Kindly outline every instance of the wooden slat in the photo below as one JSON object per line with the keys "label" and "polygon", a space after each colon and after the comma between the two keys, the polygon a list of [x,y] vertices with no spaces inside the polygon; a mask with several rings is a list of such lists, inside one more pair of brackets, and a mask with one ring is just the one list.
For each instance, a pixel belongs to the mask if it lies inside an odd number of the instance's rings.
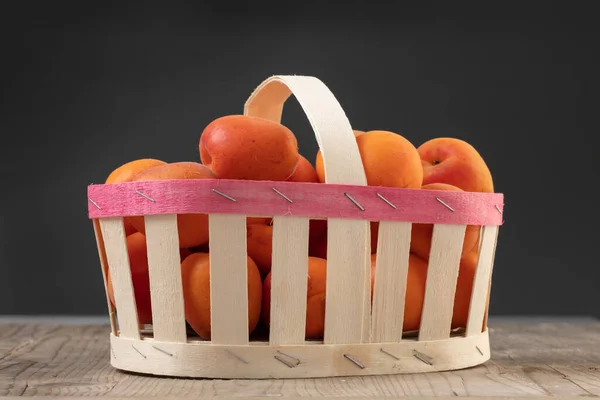
{"label": "wooden slat", "polygon": [[210,267],[211,328],[211,341],[215,344],[241,345],[248,344],[249,339],[248,314],[248,294],[246,224],[246,216],[234,214],[209,214]]}
{"label": "wooden slat", "polygon": [[325,324],[324,342],[328,344],[337,344],[360,343],[365,339],[363,329],[368,320],[365,314],[369,312],[369,308],[364,306],[365,279],[369,279],[370,267],[368,248],[365,244],[369,227],[369,222],[364,220],[328,219],[328,234]]}
{"label": "wooden slat", "polygon": [[271,345],[288,345],[305,343],[307,296],[307,279],[309,219],[302,217],[273,217],[273,234],[272,257],[270,335],[269,339]]}
{"label": "wooden slat", "polygon": [[177,215],[164,215],[144,216],[150,281],[152,312],[152,320],[154,339],[163,341],[183,343],[187,340],[182,286],[181,265],[181,258],[179,248],[177,221]]}
{"label": "wooden slat", "polygon": [[409,255],[412,223],[402,222],[380,221],[379,227],[377,253],[373,299],[372,340],[376,342],[397,342],[401,340],[402,335],[406,286],[409,261]]}
{"label": "wooden slat", "polygon": [[372,326],[372,308],[371,285],[371,272],[370,268],[371,264],[371,244],[370,223],[367,227],[369,231],[365,239],[365,257],[366,259],[365,263],[369,266],[365,269],[365,274],[363,278],[364,291],[363,296],[363,308],[362,312],[363,318],[363,323],[361,343],[371,343],[372,339],[371,324]]}
{"label": "wooden slat", "polygon": [[470,302],[468,319],[465,333],[468,336],[480,333],[482,329],[484,317],[487,311],[486,304],[487,295],[490,288],[490,281],[496,245],[498,230],[499,226],[485,226],[482,230],[482,237],[478,260],[473,284],[473,288]]}
{"label": "wooden slat", "polygon": [[117,217],[99,219],[106,252],[117,311],[117,316],[119,328],[119,336],[138,339],[140,336],[136,303],[134,295],[129,258],[127,247],[123,218]]}
{"label": "wooden slat", "polygon": [[112,334],[117,335],[116,319],[115,314],[115,309],[110,299],[108,292],[108,279],[107,275],[108,269],[108,265],[103,237],[101,231],[98,218],[93,220],[93,225],[99,258],[100,262],[104,285],[107,304],[107,308],[109,313],[109,320]]}
{"label": "wooden slat", "polygon": [[454,299],[459,268],[460,258],[466,229],[466,225],[444,224],[435,224],[434,226],[429,261],[425,294],[418,340],[438,340],[448,338],[450,334]]}

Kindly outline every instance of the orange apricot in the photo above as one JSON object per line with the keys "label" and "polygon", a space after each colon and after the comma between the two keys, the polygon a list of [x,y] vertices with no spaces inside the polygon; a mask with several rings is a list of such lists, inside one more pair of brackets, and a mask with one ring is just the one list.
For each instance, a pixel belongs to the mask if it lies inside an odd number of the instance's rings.
{"label": "orange apricot", "polygon": [[[427,224],[413,223],[412,225],[410,251],[424,259],[428,260],[432,241],[433,229],[433,224]],[[465,232],[461,256],[462,258],[473,249],[479,240],[480,227],[475,225],[468,225]],[[436,183],[425,185],[421,188],[424,190],[439,190],[458,191],[462,192],[463,190],[457,187],[448,184]]]}
{"label": "orange apricot", "polygon": [[[414,145],[401,135],[388,131],[374,130],[356,136],[357,144],[369,186],[378,186],[402,188],[421,188],[423,177],[423,169],[419,155]],[[315,164],[317,174],[319,182],[325,182],[324,166],[321,154],[319,151]]]}
{"label": "orange apricot", "polygon": [[295,170],[292,175],[285,180],[292,182],[318,182],[316,171],[312,165],[304,156],[300,155],[298,164]]}
{"label": "orange apricot", "polygon": [[327,259],[327,220],[315,219],[309,221],[309,256],[325,259]]}
{"label": "orange apricot", "polygon": [[[136,232],[126,237],[126,245],[129,259],[131,275],[138,316],[138,320],[140,324],[152,324],[152,314],[150,284],[146,239],[143,234]],[[116,307],[112,281],[109,270],[107,270],[107,289],[110,301]],[[190,253],[188,249],[180,249],[180,259],[185,260]]]}
{"label": "orange apricot", "polygon": [[[459,270],[454,301],[452,321],[452,329],[463,327],[467,324],[474,280],[479,255],[476,251],[471,251],[461,260]],[[489,306],[490,292],[488,283],[488,289],[486,301],[486,310]],[[482,329],[486,326],[487,320],[487,312],[483,319]]]}
{"label": "orange apricot", "polygon": [[201,162],[211,168],[218,178],[225,179],[269,180],[283,181],[292,175],[299,161],[298,143],[293,133],[284,125],[262,118],[240,115],[230,115],[216,119],[206,126],[200,136],[199,147]]}
{"label": "orange apricot", "polygon": [[[315,340],[322,339],[324,334],[325,312],[326,276],[326,260],[314,257],[308,257],[307,295],[306,324],[305,335],[308,340]],[[262,309],[261,318],[268,328],[270,321],[271,291],[271,272],[266,277],[263,284]]]}
{"label": "orange apricot", "polygon": [[446,183],[457,187],[467,192],[494,192],[494,187],[491,172],[479,152],[470,144],[460,139],[442,137],[429,140],[417,148],[418,152],[422,161],[423,171],[423,185],[434,183]]}
{"label": "orange apricot", "polygon": [[[134,178],[133,181],[149,181],[179,179],[216,179],[215,174],[207,167],[199,163],[193,162],[177,162],[169,164],[161,165],[139,172]],[[177,219],[179,242],[180,247],[190,248],[202,245],[208,242],[209,238],[208,221],[208,214],[179,214]],[[130,217],[132,225],[140,232],[145,233],[144,220],[143,216]]]}
{"label": "orange apricot", "polygon": [[[421,258],[413,254],[409,254],[409,265],[407,275],[404,310],[403,331],[411,331],[419,329],[425,294],[425,287],[427,276],[427,262]],[[371,294],[373,299],[376,267],[376,254],[371,254]]]}
{"label": "orange apricot", "polygon": [[[117,168],[110,173],[105,182],[105,184],[113,184],[132,181],[135,175],[144,170],[160,165],[166,164],[166,162],[160,160],[149,158],[144,159],[137,159],[126,163]],[[126,217],[123,219],[125,231],[125,235],[127,236],[138,231],[131,223],[131,217]]]}
{"label": "orange apricot", "polygon": [[[192,328],[202,339],[210,340],[211,333],[210,259],[209,253],[192,253],[181,264],[185,315],[187,321]],[[247,271],[248,313],[248,326],[249,334],[253,332],[259,321],[261,312],[262,282],[258,268],[251,258],[247,256]]]}
{"label": "orange apricot", "polygon": [[128,182],[132,181],[136,174],[140,172],[156,166],[166,164],[166,162],[160,160],[148,158],[146,159],[139,159],[128,162],[120,166],[110,173],[105,182],[105,184],[111,184],[124,182]]}
{"label": "orange apricot", "polygon": [[247,254],[256,264],[262,274],[265,275],[271,270],[272,262],[273,227],[274,226],[262,223],[252,223],[247,225]]}

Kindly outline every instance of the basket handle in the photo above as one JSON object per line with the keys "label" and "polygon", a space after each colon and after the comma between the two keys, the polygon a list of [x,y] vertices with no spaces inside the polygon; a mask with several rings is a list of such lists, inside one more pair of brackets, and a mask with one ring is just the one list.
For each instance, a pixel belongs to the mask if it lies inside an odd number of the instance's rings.
{"label": "basket handle", "polygon": [[[367,181],[357,143],[349,121],[341,106],[326,85],[316,78],[307,76],[280,76],[271,77],[262,82],[249,97],[244,108],[244,115],[259,117],[280,123],[284,104],[292,93],[296,96],[312,127],[323,158],[326,183],[367,186]],[[331,344],[368,342],[370,338],[370,240],[368,221],[328,218],[327,276],[324,343]],[[294,248],[297,243],[303,243],[307,246],[307,237],[301,238],[308,230],[308,218],[287,220],[285,224],[280,220],[288,217],[274,217],[274,229],[282,229],[273,239],[273,259],[281,261],[291,259],[284,249]],[[298,322],[303,319],[306,287],[301,285],[294,288],[294,294],[279,295],[279,301],[287,301],[285,309],[279,307],[282,325],[296,314]],[[272,283],[274,287],[296,277],[298,273],[305,276],[305,265],[300,270],[299,265],[285,262],[279,264],[274,261]],[[292,340],[304,337],[303,324],[300,330],[296,329]],[[277,336],[278,345],[287,338]]]}
{"label": "basket handle", "polygon": [[323,158],[326,183],[339,184],[349,184],[366,186],[367,182],[356,140],[350,123],[340,104],[325,84],[313,76],[277,75],[266,79],[255,89],[246,102],[244,108],[244,115],[264,118],[275,122],[280,123],[285,102],[293,92],[300,104],[312,127]]}

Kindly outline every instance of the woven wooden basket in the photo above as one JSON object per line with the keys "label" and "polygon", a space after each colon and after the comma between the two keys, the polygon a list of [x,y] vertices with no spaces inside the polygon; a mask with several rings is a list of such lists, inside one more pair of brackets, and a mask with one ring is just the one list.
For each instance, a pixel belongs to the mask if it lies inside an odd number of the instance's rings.
{"label": "woven wooden basket", "polygon": [[[111,324],[111,364],[118,369],[167,376],[222,378],[294,378],[409,373],[458,369],[481,364],[491,357],[486,323],[487,301],[498,229],[502,222],[503,194],[477,193],[374,187],[368,186],[352,128],[338,101],[318,78],[302,76],[274,76],[264,81],[247,100],[243,113],[280,122],[283,106],[289,95],[294,94],[308,117],[324,159],[327,184],[223,180],[177,180],[88,186],[89,216],[93,220],[105,284],[110,270],[118,314],[108,300]],[[211,342],[187,335],[176,218],[177,213],[209,213],[210,244]],[[272,281],[270,331],[267,341],[249,340],[246,255],[246,216],[273,216]],[[305,341],[309,219],[328,219],[325,333],[322,342]],[[420,328],[413,337],[403,337],[403,311],[412,223],[435,223]],[[148,254],[153,323],[150,331],[139,328],[126,244],[123,216],[144,215]],[[451,331],[451,320],[461,251],[466,225],[482,225],[479,257],[474,280],[467,325],[463,331]],[[380,221],[372,305],[370,281],[370,221]]]}

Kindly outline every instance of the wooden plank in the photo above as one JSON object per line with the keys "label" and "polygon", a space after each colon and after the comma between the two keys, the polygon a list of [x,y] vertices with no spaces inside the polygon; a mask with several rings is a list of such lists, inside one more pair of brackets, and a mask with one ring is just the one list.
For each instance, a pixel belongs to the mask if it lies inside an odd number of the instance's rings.
{"label": "wooden plank", "polygon": [[474,278],[473,287],[470,303],[468,319],[465,334],[468,335],[480,333],[482,330],[485,313],[487,312],[486,301],[490,286],[491,274],[496,245],[496,240],[498,232],[498,226],[487,226],[482,229],[480,250]]}
{"label": "wooden plank", "polygon": [[223,344],[240,345],[247,344],[249,339],[248,306],[248,295],[246,225],[246,216],[234,214],[209,214],[210,260],[210,288],[211,310],[211,341],[216,344]]}
{"label": "wooden plank", "polygon": [[110,299],[108,292],[108,263],[106,255],[105,247],[100,226],[98,218],[93,220],[93,225],[99,258],[104,286],[107,304],[107,308],[109,315],[109,319],[111,327],[111,332],[116,335],[117,333],[117,329],[115,313],[115,308]]}
{"label": "wooden plank", "polygon": [[376,266],[374,282],[372,328],[373,342],[396,342],[401,340],[402,336],[405,298],[412,223],[402,222],[380,221],[379,226]]}
{"label": "wooden plank", "polygon": [[177,216],[172,214],[164,215],[144,216],[147,247],[151,295],[153,335],[156,340],[185,343],[187,339],[182,285],[181,260],[178,237]]}
{"label": "wooden plank", "polygon": [[365,340],[364,330],[369,310],[363,303],[367,300],[364,295],[366,285],[363,279],[370,279],[370,256],[366,242],[369,230],[369,222],[362,220],[352,220],[328,219],[327,245],[327,257],[326,301],[324,342],[337,344],[360,343]]}
{"label": "wooden plank", "polygon": [[308,238],[309,234],[309,219],[302,217],[273,217],[273,239],[271,279],[271,300],[270,333],[269,340],[272,345],[299,344],[305,342],[307,295]]}
{"label": "wooden plank", "polygon": [[131,274],[131,271],[124,227],[123,218],[118,217],[100,218],[100,225],[106,252],[114,295],[117,311],[117,317],[120,336],[135,338],[140,338],[137,310]]}
{"label": "wooden plank", "polygon": [[109,365],[109,325],[92,325],[71,323],[59,324],[57,317],[34,324],[20,318],[16,324],[4,317],[0,322],[0,396],[19,396],[80,397],[95,396],[140,398],[159,397],[223,397],[258,398],[273,397],[360,398],[421,397],[438,398],[463,397],[487,399],[497,397],[522,399],[534,396],[551,398],[599,397],[600,390],[600,321],[575,319],[497,318],[491,316],[490,324],[492,360],[485,365],[464,370],[440,373],[361,377],[285,380],[210,380],[164,379],[136,374],[121,373]]}
{"label": "wooden plank", "polygon": [[454,299],[458,275],[460,258],[466,229],[466,225],[440,224],[434,224],[428,268],[425,294],[418,340],[435,340],[448,338],[450,333]]}

